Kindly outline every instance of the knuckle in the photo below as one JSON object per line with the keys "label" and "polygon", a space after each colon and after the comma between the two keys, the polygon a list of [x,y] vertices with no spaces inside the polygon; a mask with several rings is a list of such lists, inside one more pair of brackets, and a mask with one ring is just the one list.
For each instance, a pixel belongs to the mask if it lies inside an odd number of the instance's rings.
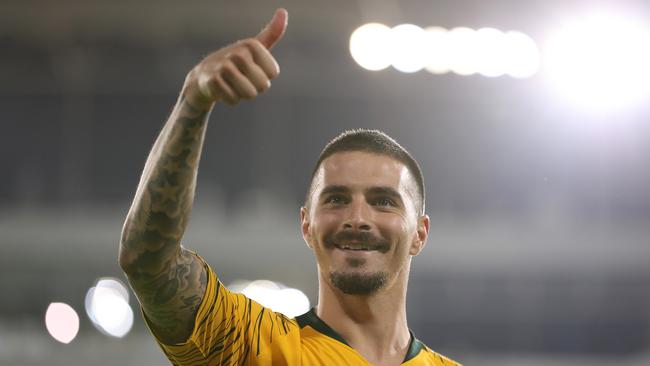
{"label": "knuckle", "polygon": [[221,69],[221,73],[224,75],[228,76],[232,76],[236,74],[237,68],[235,64],[231,61],[227,61],[222,64]]}
{"label": "knuckle", "polygon": [[243,45],[252,50],[262,45],[261,44],[256,38],[248,38],[246,39],[241,41],[242,45]]}
{"label": "knuckle", "polygon": [[207,81],[208,85],[212,88],[221,90],[222,89],[221,84],[222,81],[219,75],[212,75],[212,77]]}
{"label": "knuckle", "polygon": [[250,58],[250,54],[247,50],[241,49],[237,49],[231,53],[230,58],[233,62],[239,64],[247,62]]}
{"label": "knuckle", "polygon": [[221,95],[225,98],[232,97],[232,92],[226,82],[222,79],[215,79],[214,83],[213,84],[215,89],[217,93]]}

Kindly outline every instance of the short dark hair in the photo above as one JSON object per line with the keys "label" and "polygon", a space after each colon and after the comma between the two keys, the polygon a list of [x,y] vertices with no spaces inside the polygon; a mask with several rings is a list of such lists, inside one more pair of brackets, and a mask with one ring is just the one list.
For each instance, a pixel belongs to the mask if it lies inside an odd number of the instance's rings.
{"label": "short dark hair", "polygon": [[378,154],[388,156],[404,164],[407,168],[416,182],[417,194],[415,205],[417,211],[419,215],[424,215],[425,197],[425,190],[423,178],[421,170],[418,164],[411,154],[392,138],[385,133],[379,130],[357,129],[345,131],[327,143],[320,155],[312,172],[309,187],[305,201],[305,205],[308,205],[312,192],[314,178],[323,161],[328,157],[336,153],[343,152],[360,151]]}

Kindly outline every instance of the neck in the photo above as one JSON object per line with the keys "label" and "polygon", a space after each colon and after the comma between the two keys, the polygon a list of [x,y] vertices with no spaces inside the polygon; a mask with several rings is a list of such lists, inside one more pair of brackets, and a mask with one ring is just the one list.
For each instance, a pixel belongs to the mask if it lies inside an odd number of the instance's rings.
{"label": "neck", "polygon": [[405,303],[408,274],[408,269],[401,273],[377,293],[370,296],[346,295],[336,288],[319,272],[319,301],[316,311],[317,315],[334,330],[342,336],[350,346],[359,352],[374,365],[399,365],[404,358],[410,343],[410,335],[407,324]]}

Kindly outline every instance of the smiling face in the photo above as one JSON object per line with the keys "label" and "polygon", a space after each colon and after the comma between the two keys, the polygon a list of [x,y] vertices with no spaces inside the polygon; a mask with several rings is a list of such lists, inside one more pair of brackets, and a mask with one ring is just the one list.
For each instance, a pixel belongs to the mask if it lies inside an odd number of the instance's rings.
{"label": "smiling face", "polygon": [[388,156],[360,151],[337,152],[324,160],[314,178],[308,206],[301,210],[301,224],[304,239],[315,252],[321,277],[343,293],[358,295],[371,295],[383,288],[390,287],[399,279],[407,280],[411,256],[418,254],[425,244],[428,230],[428,217],[418,215],[415,205],[416,185],[412,176],[404,164]]}

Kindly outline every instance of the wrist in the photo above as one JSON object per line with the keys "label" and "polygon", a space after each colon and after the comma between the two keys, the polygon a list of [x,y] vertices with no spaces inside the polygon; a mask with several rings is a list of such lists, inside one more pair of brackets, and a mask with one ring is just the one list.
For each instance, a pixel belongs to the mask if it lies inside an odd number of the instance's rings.
{"label": "wrist", "polygon": [[180,101],[181,100],[192,108],[198,111],[208,112],[214,105],[216,101],[206,96],[199,90],[198,82],[193,69],[187,76],[181,91]]}

